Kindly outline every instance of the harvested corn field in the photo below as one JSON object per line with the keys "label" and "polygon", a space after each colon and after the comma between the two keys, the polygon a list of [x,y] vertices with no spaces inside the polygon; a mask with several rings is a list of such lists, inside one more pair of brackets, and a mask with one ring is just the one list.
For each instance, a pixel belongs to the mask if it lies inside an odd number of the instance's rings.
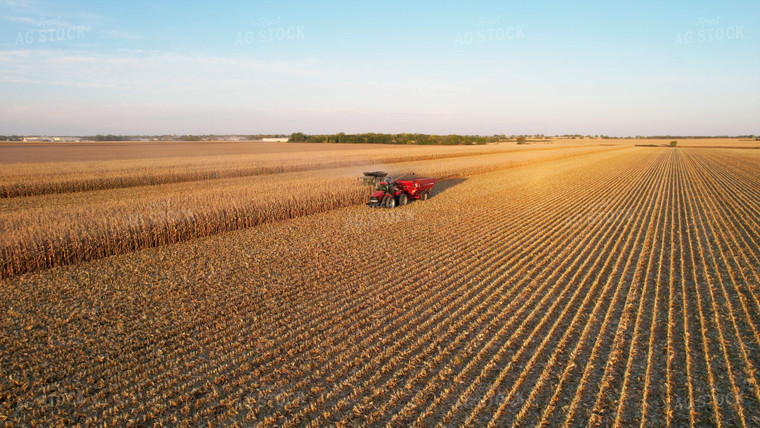
{"label": "harvested corn field", "polygon": [[[614,425],[705,425],[755,426],[760,424],[760,333],[760,152],[753,150],[690,148],[599,147],[561,156],[538,156],[525,162],[421,163],[418,171],[456,178],[439,182],[429,200],[393,209],[370,209],[356,202],[211,236],[6,278],[0,284],[1,420],[7,424],[166,425],[324,426],[329,424],[409,426]],[[66,206],[62,195],[40,195],[29,200],[26,211]],[[82,198],[106,197],[82,192]]]}

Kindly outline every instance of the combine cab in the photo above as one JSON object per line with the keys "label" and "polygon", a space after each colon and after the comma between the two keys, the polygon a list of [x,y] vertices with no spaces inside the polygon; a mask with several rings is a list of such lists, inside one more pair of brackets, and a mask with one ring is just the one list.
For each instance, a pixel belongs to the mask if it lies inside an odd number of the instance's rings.
{"label": "combine cab", "polygon": [[413,173],[406,174],[394,180],[382,171],[364,172],[365,183],[375,186],[375,190],[370,196],[368,205],[372,207],[380,207],[393,208],[397,205],[403,206],[407,204],[410,199],[414,199],[427,200],[432,189],[436,182],[435,178],[421,177]]}

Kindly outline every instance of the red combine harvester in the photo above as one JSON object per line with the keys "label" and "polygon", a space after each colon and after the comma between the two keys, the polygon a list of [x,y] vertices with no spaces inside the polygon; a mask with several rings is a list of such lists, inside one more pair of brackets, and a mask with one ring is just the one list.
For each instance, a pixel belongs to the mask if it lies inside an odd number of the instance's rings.
{"label": "red combine harvester", "polygon": [[364,172],[365,183],[375,186],[375,191],[370,195],[368,205],[372,207],[382,207],[393,208],[397,205],[402,206],[407,204],[410,199],[414,199],[427,200],[431,190],[437,181],[433,178],[427,177],[420,177],[413,173],[406,174],[394,180],[390,177],[387,177],[387,173],[382,171]]}

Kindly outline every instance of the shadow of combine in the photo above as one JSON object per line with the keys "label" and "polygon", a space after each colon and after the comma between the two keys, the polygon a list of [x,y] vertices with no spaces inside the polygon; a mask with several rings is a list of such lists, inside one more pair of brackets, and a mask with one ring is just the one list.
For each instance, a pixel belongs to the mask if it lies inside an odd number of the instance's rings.
{"label": "shadow of combine", "polygon": [[436,184],[431,191],[430,196],[434,197],[445,192],[450,189],[466,181],[466,178],[453,178],[451,179],[443,180],[437,183]]}

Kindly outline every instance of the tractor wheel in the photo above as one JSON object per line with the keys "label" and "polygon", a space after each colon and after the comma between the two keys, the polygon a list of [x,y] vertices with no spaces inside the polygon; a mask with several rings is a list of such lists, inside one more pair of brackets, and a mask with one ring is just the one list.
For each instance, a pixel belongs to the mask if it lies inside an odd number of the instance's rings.
{"label": "tractor wheel", "polygon": [[420,198],[422,201],[426,201],[427,200],[429,196],[429,192],[428,191],[424,191],[420,196]]}
{"label": "tractor wheel", "polygon": [[398,205],[401,206],[405,206],[408,202],[408,196],[404,193],[403,193],[399,195],[398,200]]}
{"label": "tractor wheel", "polygon": [[394,208],[396,205],[396,201],[394,196],[387,196],[387,200],[385,206],[390,209]]}

